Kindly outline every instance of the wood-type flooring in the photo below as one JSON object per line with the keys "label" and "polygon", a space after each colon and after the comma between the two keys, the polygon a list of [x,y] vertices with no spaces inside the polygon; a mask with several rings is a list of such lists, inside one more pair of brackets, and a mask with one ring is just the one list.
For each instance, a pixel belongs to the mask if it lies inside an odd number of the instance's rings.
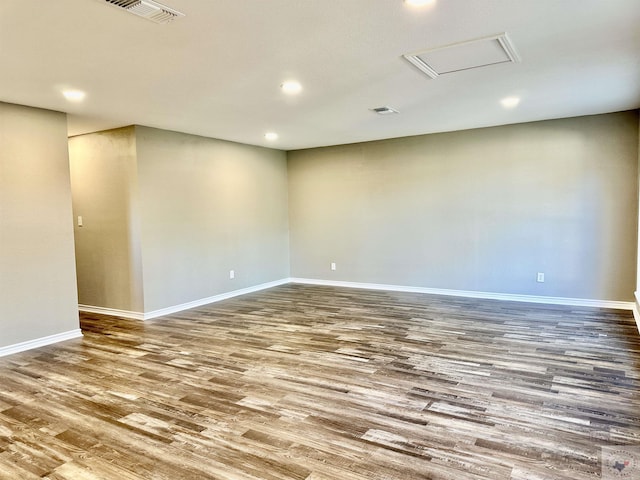
{"label": "wood-type flooring", "polygon": [[503,479],[601,479],[601,446],[640,445],[640,339],[631,312],[592,308],[552,306],[291,284],[145,322],[91,314],[80,315],[84,337],[0,359],[0,479],[96,480],[259,479],[280,480]]}

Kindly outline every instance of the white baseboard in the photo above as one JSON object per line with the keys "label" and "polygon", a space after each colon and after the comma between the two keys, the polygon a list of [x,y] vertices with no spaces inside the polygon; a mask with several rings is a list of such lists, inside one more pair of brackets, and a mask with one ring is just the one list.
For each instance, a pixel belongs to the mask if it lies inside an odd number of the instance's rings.
{"label": "white baseboard", "polygon": [[78,307],[80,312],[94,313],[120,317],[138,320],[144,320],[144,313],[140,312],[129,311],[89,305],[79,304]]}
{"label": "white baseboard", "polygon": [[[596,307],[628,310],[632,311],[640,333],[640,292],[634,292],[636,302],[627,302],[524,295],[428,288],[393,285],[297,278],[286,278],[245,288],[146,313],[135,312],[84,305],[79,305],[80,311],[118,316],[140,320],[146,320],[204,305],[290,283],[294,283],[364,289],[382,290],[475,298],[562,305]],[[81,337],[82,333],[79,328],[69,331],[11,345],[0,348],[0,357],[64,341]]]}
{"label": "white baseboard", "polygon": [[290,283],[290,279],[287,278],[278,280],[228,292],[221,294],[185,303],[173,306],[144,313],[144,320],[151,319],[170,314],[175,313],[204,305],[255,292]]}
{"label": "white baseboard", "polygon": [[290,283],[294,283],[340,287],[417,293],[485,299],[559,305],[593,307],[627,310],[632,311],[640,333],[640,294],[636,292],[636,302],[629,302],[558,297],[540,296],[457,290],[393,285],[300,278],[287,278],[269,282],[173,306],[144,313],[105,308],[85,305],[79,305],[80,311],[103,314],[139,320],[147,320],[175,313],[208,304]]}
{"label": "white baseboard", "polygon": [[80,329],[75,329],[73,330],[48,336],[11,345],[4,347],[0,347],[0,357],[10,355],[24,351],[41,347],[67,340],[81,337],[82,333]]}
{"label": "white baseboard", "polygon": [[208,304],[217,302],[238,296],[247,294],[290,283],[290,279],[287,278],[265,283],[212,296],[177,305],[164,308],[148,312],[137,312],[121,310],[85,305],[79,305],[79,310],[85,312],[102,314],[140,320],[147,320],[175,313]]}
{"label": "white baseboard", "polygon": [[638,330],[639,334],[640,332],[640,294],[638,291],[634,292],[635,301],[633,304],[633,313],[634,317]]}
{"label": "white baseboard", "polygon": [[470,291],[417,287],[393,285],[323,280],[299,278],[290,278],[292,283],[308,284],[340,287],[382,290],[452,296],[473,298],[488,299],[534,303],[576,306],[595,307],[628,310],[633,310],[634,302],[582,299],[558,297],[539,296]]}

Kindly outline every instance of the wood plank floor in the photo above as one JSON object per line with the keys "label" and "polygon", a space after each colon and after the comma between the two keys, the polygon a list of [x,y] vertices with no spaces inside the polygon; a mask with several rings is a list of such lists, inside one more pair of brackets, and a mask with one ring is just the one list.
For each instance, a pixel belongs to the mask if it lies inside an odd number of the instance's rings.
{"label": "wood plank floor", "polygon": [[599,309],[545,306],[411,294],[296,285],[287,285],[146,322],[83,313],[83,338],[0,359],[0,478],[25,480],[164,479],[376,480],[405,479],[599,479],[601,445],[640,445],[640,339],[630,312]]}

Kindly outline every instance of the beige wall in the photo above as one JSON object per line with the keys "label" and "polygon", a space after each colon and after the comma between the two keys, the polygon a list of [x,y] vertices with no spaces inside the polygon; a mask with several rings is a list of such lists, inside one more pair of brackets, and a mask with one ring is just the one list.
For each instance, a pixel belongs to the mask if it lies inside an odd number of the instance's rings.
{"label": "beige wall", "polygon": [[[83,227],[75,226],[80,304],[139,313],[146,313],[285,278],[289,274],[286,154],[279,151],[144,127],[136,126],[74,137],[70,141],[74,213],[83,217]],[[229,270],[235,270],[235,279],[229,279]]]}
{"label": "beige wall", "polygon": [[[128,127],[69,138],[69,150],[73,204],[79,304],[136,312],[144,312],[142,284],[142,272],[137,201],[137,179],[135,127]],[[82,216],[84,226],[78,227],[77,216]]]}
{"label": "beige wall", "polygon": [[[638,239],[637,251],[636,249],[637,257],[636,281],[635,298],[636,320],[638,323],[638,327],[640,330],[640,217],[638,219],[639,226]],[[638,139],[638,157],[639,179],[640,183],[640,128],[639,126]],[[640,195],[639,193],[638,200],[639,204],[639,208],[638,212],[640,216]],[[640,110],[637,112],[640,117]]]}
{"label": "beige wall", "polygon": [[[296,277],[502,293],[626,301],[631,300],[636,277],[638,198],[638,116],[636,111],[549,121],[288,152],[291,247],[291,276]],[[536,283],[536,272],[545,272],[546,283]],[[330,271],[330,261],[338,263],[336,272]]]}
{"label": "beige wall", "polygon": [[[287,278],[289,273],[286,154],[280,151],[144,127],[136,127],[144,281],[145,311],[152,311],[263,283]],[[229,272],[235,269],[235,279],[229,279]]]}
{"label": "beige wall", "polygon": [[73,331],[79,328],[73,247],[71,200],[65,114],[9,104],[0,103],[0,347],[11,345],[52,335]]}
{"label": "beige wall", "polygon": [[[0,347],[75,330],[78,326],[72,227],[77,214],[84,217],[84,227],[75,229],[81,303],[115,309],[148,312],[291,276],[440,288],[612,300],[631,300],[636,281],[638,210],[639,130],[637,111],[298,151],[289,153],[143,127],[132,127],[77,137],[69,140],[74,198],[72,213],[65,114],[0,103]],[[546,283],[535,283],[538,270],[546,273]],[[237,272],[234,281],[227,278],[230,268]],[[330,272],[330,262],[337,262],[338,271]]]}

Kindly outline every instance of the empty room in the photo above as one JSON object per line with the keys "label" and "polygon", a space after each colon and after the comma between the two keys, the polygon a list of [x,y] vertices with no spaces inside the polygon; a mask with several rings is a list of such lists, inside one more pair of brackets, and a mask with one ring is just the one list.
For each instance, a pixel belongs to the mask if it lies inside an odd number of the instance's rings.
{"label": "empty room", "polygon": [[631,0],[162,0],[0,0],[0,480],[535,480],[640,479],[640,194],[640,1]]}

